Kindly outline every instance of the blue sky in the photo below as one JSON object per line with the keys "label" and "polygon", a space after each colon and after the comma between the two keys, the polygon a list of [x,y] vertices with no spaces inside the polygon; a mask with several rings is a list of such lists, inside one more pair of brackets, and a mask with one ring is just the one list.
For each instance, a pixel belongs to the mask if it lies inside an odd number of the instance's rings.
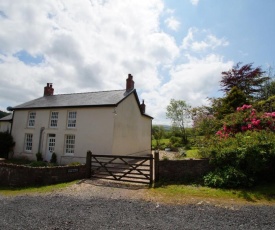
{"label": "blue sky", "polygon": [[219,89],[220,73],[229,69],[238,62],[253,63],[255,67],[260,66],[265,70],[275,65],[274,57],[275,49],[273,44],[275,40],[274,19],[275,0],[267,0],[150,0],[84,0],[80,1],[42,0],[38,4],[34,1],[0,1],[0,110],[6,110],[7,106],[14,106],[32,99],[42,96],[44,87],[48,81],[52,83],[56,94],[119,89],[124,88],[128,72],[134,76],[135,86],[141,99],[145,99],[147,113],[155,117],[153,124],[170,124],[165,115],[166,108],[172,98],[185,101],[192,106],[207,104],[207,97],[221,96]]}
{"label": "blue sky", "polygon": [[275,2],[272,0],[259,1],[261,0],[205,0],[198,1],[198,5],[191,5],[189,0],[178,1],[174,0],[164,1],[167,6],[175,9],[174,12],[175,18],[181,23],[179,29],[174,35],[177,42],[179,45],[189,28],[194,27],[200,30],[207,30],[219,38],[225,38],[231,44],[220,51],[227,60],[241,61],[247,63],[253,62],[257,65],[265,66],[270,64],[274,65],[274,59],[275,47],[272,43],[275,37],[274,23],[275,19],[275,15],[273,10],[275,6]]}

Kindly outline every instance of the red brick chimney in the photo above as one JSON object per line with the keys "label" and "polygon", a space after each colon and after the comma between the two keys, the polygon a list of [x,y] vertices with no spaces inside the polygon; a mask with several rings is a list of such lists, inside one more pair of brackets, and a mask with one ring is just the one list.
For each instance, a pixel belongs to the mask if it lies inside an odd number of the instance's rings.
{"label": "red brick chimney", "polygon": [[146,113],[145,112],[146,106],[144,102],[144,99],[141,105],[140,103],[140,106],[142,114]]}
{"label": "red brick chimney", "polygon": [[134,85],[133,76],[130,74],[128,74],[128,79],[126,79],[126,90],[127,92],[132,90],[133,88],[134,90]]}
{"label": "red brick chimney", "polygon": [[54,94],[54,88],[52,88],[52,83],[47,83],[47,86],[44,87],[44,96],[50,96]]}

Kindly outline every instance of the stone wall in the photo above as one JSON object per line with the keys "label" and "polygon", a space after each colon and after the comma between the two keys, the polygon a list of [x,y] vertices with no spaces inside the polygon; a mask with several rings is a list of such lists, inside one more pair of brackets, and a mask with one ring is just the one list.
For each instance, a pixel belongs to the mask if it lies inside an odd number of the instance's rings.
{"label": "stone wall", "polygon": [[187,160],[165,160],[159,161],[159,178],[160,180],[181,181],[187,181],[196,180],[206,174],[211,170],[208,159],[189,159]]}
{"label": "stone wall", "polygon": [[12,164],[0,163],[0,186],[10,186],[19,187],[39,185],[46,185],[71,181],[86,178],[87,172],[86,165],[74,166],[68,166],[46,167],[32,167]]}

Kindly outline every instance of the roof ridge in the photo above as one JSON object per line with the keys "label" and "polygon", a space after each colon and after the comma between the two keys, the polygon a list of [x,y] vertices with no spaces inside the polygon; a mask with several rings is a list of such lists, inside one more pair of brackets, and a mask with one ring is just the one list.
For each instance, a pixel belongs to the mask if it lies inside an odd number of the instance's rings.
{"label": "roof ridge", "polygon": [[125,89],[120,89],[122,90],[109,90],[97,91],[83,92],[75,93],[71,93],[57,94],[51,95],[51,96],[66,95],[71,95],[80,94],[95,93],[111,92],[116,91],[125,91]]}

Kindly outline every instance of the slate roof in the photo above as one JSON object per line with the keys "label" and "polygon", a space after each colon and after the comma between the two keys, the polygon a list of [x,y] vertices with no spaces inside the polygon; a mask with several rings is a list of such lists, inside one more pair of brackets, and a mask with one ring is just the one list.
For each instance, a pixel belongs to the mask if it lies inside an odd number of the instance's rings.
{"label": "slate roof", "polygon": [[1,118],[0,121],[11,121],[12,119],[12,114],[10,114],[6,116]]}
{"label": "slate roof", "polygon": [[102,91],[96,92],[79,93],[69,94],[63,94],[47,96],[44,96],[33,100],[19,105],[12,108],[14,110],[26,109],[53,108],[58,108],[81,107],[90,107],[111,106],[115,106],[119,104],[123,100],[133,92],[136,94],[136,90],[134,89],[128,92],[125,90]]}

